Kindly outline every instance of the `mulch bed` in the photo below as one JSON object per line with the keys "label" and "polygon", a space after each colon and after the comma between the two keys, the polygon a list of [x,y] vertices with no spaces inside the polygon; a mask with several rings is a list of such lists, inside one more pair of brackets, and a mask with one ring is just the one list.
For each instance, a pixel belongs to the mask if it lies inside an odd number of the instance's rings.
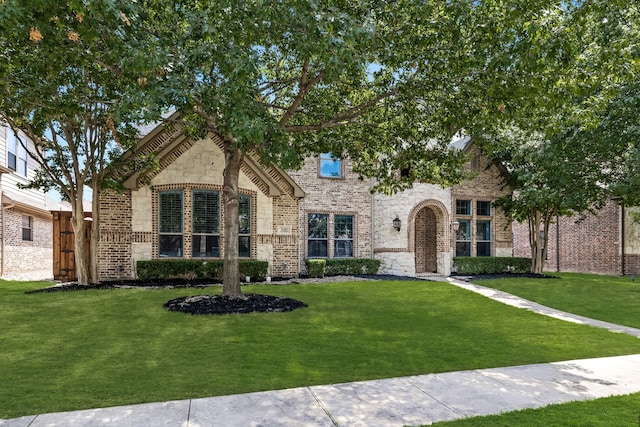
{"label": "mulch bed", "polygon": [[267,295],[246,293],[244,299],[234,298],[218,295],[203,295],[177,298],[169,301],[163,305],[168,311],[177,311],[187,313],[194,315],[201,315],[244,314],[254,312],[268,312],[268,313],[293,311],[298,308],[308,307],[305,303],[290,298]]}

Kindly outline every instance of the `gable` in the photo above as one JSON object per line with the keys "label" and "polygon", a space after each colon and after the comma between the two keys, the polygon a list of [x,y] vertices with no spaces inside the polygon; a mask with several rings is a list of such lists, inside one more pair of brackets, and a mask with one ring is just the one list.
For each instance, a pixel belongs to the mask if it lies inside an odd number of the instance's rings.
{"label": "gable", "polygon": [[[157,168],[138,171],[125,172],[122,177],[122,181],[125,188],[135,190],[148,183],[167,180],[166,175],[182,174],[181,181],[188,182],[200,182],[200,179],[219,179],[221,182],[210,182],[214,184],[222,184],[222,172],[224,168],[223,141],[216,135],[209,133],[205,138],[197,140],[186,136],[181,132],[182,126],[177,120],[175,124],[169,126],[160,125],[140,140],[136,149],[123,154],[124,159],[140,155],[144,156],[155,155],[157,160]],[[305,195],[302,189],[282,170],[276,166],[264,167],[260,164],[255,153],[249,152],[245,156],[241,171],[261,192],[270,197],[280,196],[286,194],[295,198],[301,198]],[[169,120],[176,120],[178,116],[176,112]]]}

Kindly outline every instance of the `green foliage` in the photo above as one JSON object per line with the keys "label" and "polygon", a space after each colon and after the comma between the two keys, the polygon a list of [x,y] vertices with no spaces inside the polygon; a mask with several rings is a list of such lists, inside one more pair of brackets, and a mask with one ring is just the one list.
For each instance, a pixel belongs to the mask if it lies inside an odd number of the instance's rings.
{"label": "green foliage", "polygon": [[458,274],[492,274],[509,272],[514,273],[526,273],[530,271],[531,265],[531,258],[509,257],[454,257],[454,266]]}
{"label": "green foliage", "polygon": [[[191,279],[200,278],[216,280],[222,280],[224,262],[220,260],[202,261],[204,260],[141,260],[136,263],[137,278],[143,280],[180,278]],[[239,273],[242,278],[248,276],[255,281],[261,281],[265,280],[268,270],[268,261],[247,260],[239,261]]]}
{"label": "green foliage", "polygon": [[336,258],[326,260],[325,275],[343,275],[366,274],[377,274],[380,265],[380,261],[375,259],[357,258],[342,259]]}
{"label": "green foliage", "polygon": [[305,262],[309,276],[315,278],[319,278],[324,277],[325,269],[327,262],[325,259],[307,259]]}

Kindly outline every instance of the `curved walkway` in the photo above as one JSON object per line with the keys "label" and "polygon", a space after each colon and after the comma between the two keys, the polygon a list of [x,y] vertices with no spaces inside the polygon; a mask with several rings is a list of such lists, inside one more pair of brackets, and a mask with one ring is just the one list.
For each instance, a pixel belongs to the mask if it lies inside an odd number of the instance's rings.
{"label": "curved walkway", "polygon": [[[553,363],[424,375],[331,385],[317,386],[226,396],[28,416],[9,420],[0,420],[0,427],[51,427],[126,426],[209,427],[261,426],[394,427],[423,425],[435,422],[544,406],[551,404],[640,392],[640,354],[634,355],[569,361]],[[640,330],[616,325],[558,311],[502,292],[454,279],[432,277],[431,280],[442,280],[507,304],[564,320],[603,328],[640,337]],[[637,418],[629,421],[629,425],[637,424]]]}

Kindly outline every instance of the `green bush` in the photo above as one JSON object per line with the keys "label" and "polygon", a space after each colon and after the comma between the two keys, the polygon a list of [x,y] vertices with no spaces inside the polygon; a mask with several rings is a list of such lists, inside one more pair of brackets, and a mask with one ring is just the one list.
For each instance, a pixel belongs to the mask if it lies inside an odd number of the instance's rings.
{"label": "green bush", "polygon": [[264,281],[267,275],[269,263],[267,261],[246,260],[242,261],[239,261],[239,270],[241,278],[242,279],[249,275],[252,281]]}
{"label": "green bush", "polygon": [[377,274],[380,264],[380,260],[361,258],[350,258],[346,259],[330,259],[326,260],[326,264],[325,273],[328,275],[343,275],[366,274]]}
{"label": "green bush", "polygon": [[454,264],[457,274],[496,274],[508,272],[517,273],[526,273],[530,272],[531,264],[531,259],[518,257],[454,257]]}
{"label": "green bush", "polygon": [[324,277],[325,268],[327,261],[324,259],[307,259],[306,264],[307,270],[310,277],[319,278]]}
{"label": "green bush", "polygon": [[[202,279],[222,280],[223,276],[223,268],[224,264],[222,260],[142,260],[136,262],[137,278],[141,280],[166,279],[172,279],[176,278],[187,279],[204,278]],[[265,280],[268,270],[268,261],[244,260],[239,262],[239,271],[241,278],[248,276],[255,281],[261,281]]]}

